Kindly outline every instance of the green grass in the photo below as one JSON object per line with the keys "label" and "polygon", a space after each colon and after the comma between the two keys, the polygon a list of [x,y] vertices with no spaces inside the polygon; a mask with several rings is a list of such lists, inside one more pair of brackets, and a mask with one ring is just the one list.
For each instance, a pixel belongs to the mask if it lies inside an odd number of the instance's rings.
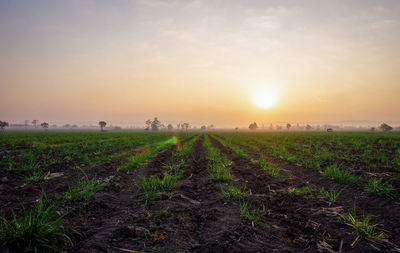
{"label": "green grass", "polygon": [[101,183],[95,178],[91,179],[93,180],[83,180],[79,179],[75,187],[69,187],[68,191],[65,193],[65,197],[67,201],[69,204],[81,201],[85,201],[91,197],[94,193],[99,191],[103,189],[104,185]]}
{"label": "green grass", "polygon": [[144,196],[145,200],[152,200],[161,197],[161,193],[167,190],[174,188],[176,183],[179,179],[179,175],[175,175],[167,173],[165,173],[162,179],[158,177],[153,177],[151,176],[147,178],[143,176],[141,184],[139,185],[143,192],[144,192]]}
{"label": "green grass", "polygon": [[194,144],[197,140],[199,136],[199,134],[192,139],[186,142],[179,148],[179,147],[172,152],[172,157],[173,159],[177,159],[182,158],[190,154],[191,151]]}
{"label": "green grass", "polygon": [[385,196],[390,195],[393,189],[391,185],[385,182],[384,183],[382,178],[378,179],[374,178],[367,181],[367,190],[372,193],[378,195]]}
{"label": "green grass", "polygon": [[262,227],[267,227],[267,224],[261,222],[261,218],[267,213],[264,205],[260,208],[255,209],[250,211],[249,208],[248,203],[250,202],[246,201],[241,201],[240,204],[240,216],[250,221],[255,224],[259,225]]}
{"label": "green grass", "polygon": [[340,195],[344,189],[342,189],[338,192],[337,193],[333,190],[329,191],[325,190],[323,186],[322,189],[320,191],[320,197],[325,197],[330,201],[328,202],[335,203]]}
{"label": "green grass", "polygon": [[267,174],[274,176],[278,176],[280,174],[281,170],[281,168],[276,165],[272,163],[267,162],[265,158],[266,157],[260,157],[255,163],[259,165],[263,171],[264,170]]}
{"label": "green grass", "polygon": [[204,141],[204,146],[207,150],[208,154],[206,158],[208,160],[209,164],[209,173],[214,181],[227,182],[231,180],[233,176],[232,176],[230,167],[232,163],[232,162],[227,159],[226,157],[219,153],[219,151],[214,147],[212,145],[208,137],[206,137]]}
{"label": "green grass", "polygon": [[325,175],[332,178],[333,179],[340,181],[353,183],[357,183],[361,181],[361,178],[355,175],[349,170],[341,169],[339,166],[335,165],[331,165],[327,167],[326,168],[324,172]]}
{"label": "green grass", "polygon": [[127,163],[125,163],[119,167],[119,170],[124,171],[128,171],[135,168],[139,167],[146,163],[149,158],[153,156],[158,152],[168,147],[168,146],[177,144],[178,140],[175,136],[172,136],[171,138],[165,141],[162,141],[158,142],[154,145],[145,147],[142,152],[135,155],[131,157]]}
{"label": "green grass", "polygon": [[185,161],[183,160],[182,159],[179,163],[175,164],[166,164],[162,167],[166,169],[175,175],[179,175],[183,174],[183,170],[186,165]]}
{"label": "green grass", "polygon": [[245,198],[247,193],[247,189],[246,184],[242,190],[232,185],[230,185],[226,187],[222,189],[222,191],[223,195],[229,198],[236,200],[241,200]]}
{"label": "green grass", "polygon": [[288,191],[290,194],[301,195],[311,194],[312,192],[312,188],[309,186],[305,186],[301,188],[294,187],[288,190]]}
{"label": "green grass", "polygon": [[374,238],[382,239],[385,237],[384,233],[380,232],[377,228],[379,224],[371,224],[370,219],[372,217],[368,216],[364,217],[363,220],[359,221],[353,213],[349,213],[347,217],[345,217],[344,222],[348,226],[352,227],[354,232],[363,237],[367,237]]}
{"label": "green grass", "polygon": [[30,183],[33,183],[42,182],[48,179],[49,177],[49,173],[44,173],[40,170],[37,170],[31,175],[25,178],[26,181]]}
{"label": "green grass", "polygon": [[44,248],[58,250],[59,245],[72,244],[71,239],[63,229],[60,224],[60,222],[64,216],[57,216],[55,205],[51,204],[45,207],[44,198],[44,194],[42,193],[36,205],[29,211],[25,213],[22,217],[19,217],[12,211],[12,220],[10,221],[0,216],[0,248],[10,248],[17,252],[34,251]]}

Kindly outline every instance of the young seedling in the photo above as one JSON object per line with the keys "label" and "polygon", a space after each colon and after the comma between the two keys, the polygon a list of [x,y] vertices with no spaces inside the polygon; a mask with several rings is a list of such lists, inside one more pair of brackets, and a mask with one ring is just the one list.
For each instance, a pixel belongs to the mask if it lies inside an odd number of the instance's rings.
{"label": "young seedling", "polygon": [[267,225],[261,222],[261,217],[265,215],[267,213],[264,205],[260,208],[250,211],[248,207],[248,201],[244,202],[241,201],[240,204],[240,212],[241,216],[250,221],[254,224],[260,225],[262,227],[267,227]]}
{"label": "young seedling", "polygon": [[378,179],[374,178],[367,181],[367,190],[372,193],[375,194],[383,196],[386,195],[386,196],[390,194],[391,193],[393,189],[391,185],[385,182],[384,183],[382,178]]}
{"label": "young seedling", "polygon": [[247,191],[246,184],[242,190],[232,185],[227,186],[229,187],[223,188],[222,192],[224,196],[228,197],[235,200],[241,200],[245,198]]}
{"label": "young seedling", "polygon": [[177,164],[166,164],[162,167],[166,169],[175,175],[177,175],[181,176],[183,173],[183,168],[184,168],[186,164],[184,160],[182,160]]}
{"label": "young seedling", "polygon": [[346,182],[355,183],[361,181],[361,178],[355,175],[349,170],[342,169],[336,165],[331,165],[327,167],[324,172],[325,175],[337,180]]}
{"label": "young seedling", "polygon": [[336,193],[334,190],[328,191],[325,190],[323,186],[322,189],[320,191],[320,195],[321,197],[325,197],[328,198],[329,202],[334,203],[335,203],[340,195],[344,189],[342,189],[338,192]]}
{"label": "young seedling", "polygon": [[40,170],[36,171],[31,175],[25,178],[26,181],[30,183],[33,183],[42,182],[48,179],[50,173],[44,173]]}
{"label": "young seedling", "polygon": [[309,186],[305,186],[301,188],[294,187],[288,190],[288,191],[290,194],[301,195],[311,194],[312,192],[312,188]]}
{"label": "young seedling", "polygon": [[9,248],[17,252],[36,251],[41,248],[45,248],[55,250],[59,250],[57,246],[58,246],[60,242],[64,244],[72,244],[71,238],[67,235],[61,226],[60,222],[64,216],[58,216],[54,204],[50,204],[45,208],[44,193],[42,193],[38,201],[32,209],[25,213],[23,217],[18,217],[12,210],[12,221],[8,221],[5,217],[0,216],[0,248]]}
{"label": "young seedling", "polygon": [[350,212],[347,217],[344,218],[344,223],[349,226],[353,228],[354,232],[363,237],[367,237],[374,238],[382,239],[386,237],[385,236],[384,233],[380,232],[377,228],[379,224],[371,224],[370,221],[370,217],[369,215],[365,217],[364,217],[362,221],[357,220],[356,216]]}
{"label": "young seedling", "polygon": [[73,203],[81,201],[85,201],[91,197],[94,193],[99,191],[103,189],[104,185],[98,180],[95,178],[91,179],[93,180],[84,180],[78,179],[76,187],[69,187],[69,189],[65,194],[65,199],[66,197],[68,203]]}
{"label": "young seedling", "polygon": [[142,183],[138,186],[143,190],[144,194],[144,198],[147,200],[151,200],[162,197],[161,196],[161,192],[165,191],[174,187],[179,178],[177,175],[173,175],[166,172],[161,180],[159,177],[154,177],[150,176],[149,178],[142,177]]}
{"label": "young seedling", "polygon": [[264,171],[273,176],[278,176],[281,170],[281,168],[276,165],[272,163],[267,162],[265,158],[266,157],[260,157],[255,163],[259,165]]}

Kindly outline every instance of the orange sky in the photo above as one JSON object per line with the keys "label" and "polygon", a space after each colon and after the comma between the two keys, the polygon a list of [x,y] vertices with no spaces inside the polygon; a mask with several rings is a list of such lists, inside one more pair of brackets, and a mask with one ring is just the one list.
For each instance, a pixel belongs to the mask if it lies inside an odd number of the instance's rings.
{"label": "orange sky", "polygon": [[[5,0],[0,2],[0,119],[15,122],[36,119],[53,123],[94,123],[103,120],[117,124],[140,124],[147,119],[156,116],[162,121],[174,122],[187,121],[193,124],[214,124],[218,126],[245,126],[252,122],[330,122],[350,120],[400,121],[400,50],[400,1],[394,1],[270,1],[117,1],[33,1],[21,2]],[[278,102],[273,108],[261,109],[252,102],[252,93],[258,86],[272,86],[278,92]]]}

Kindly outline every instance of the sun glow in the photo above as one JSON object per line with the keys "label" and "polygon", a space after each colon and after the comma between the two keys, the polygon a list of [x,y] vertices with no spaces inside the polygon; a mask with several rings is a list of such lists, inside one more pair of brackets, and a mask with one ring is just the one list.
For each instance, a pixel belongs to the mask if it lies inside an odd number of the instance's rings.
{"label": "sun glow", "polygon": [[277,90],[270,86],[261,86],[256,88],[253,92],[253,100],[254,104],[261,108],[265,109],[273,107],[277,103],[278,99]]}

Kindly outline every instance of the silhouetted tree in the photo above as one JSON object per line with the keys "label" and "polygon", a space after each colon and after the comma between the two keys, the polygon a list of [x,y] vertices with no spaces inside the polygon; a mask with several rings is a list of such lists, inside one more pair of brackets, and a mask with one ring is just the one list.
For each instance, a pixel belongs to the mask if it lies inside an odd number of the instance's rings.
{"label": "silhouetted tree", "polygon": [[6,126],[7,128],[9,125],[9,123],[4,121],[0,121],[0,132],[3,132]]}
{"label": "silhouetted tree", "polygon": [[290,130],[291,126],[291,124],[289,123],[287,123],[286,127],[288,131]]}
{"label": "silhouetted tree", "polygon": [[151,129],[154,131],[158,131],[160,127],[161,123],[156,116],[153,121],[151,123]]}
{"label": "silhouetted tree", "polygon": [[170,131],[174,130],[173,129],[173,125],[172,124],[168,124],[167,129]]}
{"label": "silhouetted tree", "polygon": [[393,128],[387,124],[386,123],[382,123],[379,127],[382,131],[387,132],[392,130]]}
{"label": "silhouetted tree", "polygon": [[308,131],[312,129],[312,128],[308,123],[306,126],[306,130]]}
{"label": "silhouetted tree", "polygon": [[183,128],[187,129],[186,130],[186,132],[189,127],[191,125],[188,123],[183,123]]}
{"label": "silhouetted tree", "polygon": [[45,129],[46,131],[48,129],[49,125],[47,122],[43,122],[42,124],[41,122],[41,127]]}
{"label": "silhouetted tree", "polygon": [[200,130],[201,129],[202,130],[206,130],[206,126],[205,125],[201,126]]}
{"label": "silhouetted tree", "polygon": [[37,127],[38,120],[33,120],[32,123],[35,128]]}
{"label": "silhouetted tree", "polygon": [[371,127],[370,131],[374,132],[375,131],[375,127]]}
{"label": "silhouetted tree", "polygon": [[101,129],[101,131],[105,131],[103,129],[106,125],[107,123],[104,121],[99,121],[99,123],[98,123]]}
{"label": "silhouetted tree", "polygon": [[250,124],[249,127],[250,130],[255,130],[259,127],[258,126],[256,122],[254,122]]}
{"label": "silhouetted tree", "polygon": [[181,124],[179,122],[177,125],[177,129],[179,130],[181,126]]}
{"label": "silhouetted tree", "polygon": [[147,120],[145,123],[147,127],[147,130],[150,129],[152,121],[151,120]]}

